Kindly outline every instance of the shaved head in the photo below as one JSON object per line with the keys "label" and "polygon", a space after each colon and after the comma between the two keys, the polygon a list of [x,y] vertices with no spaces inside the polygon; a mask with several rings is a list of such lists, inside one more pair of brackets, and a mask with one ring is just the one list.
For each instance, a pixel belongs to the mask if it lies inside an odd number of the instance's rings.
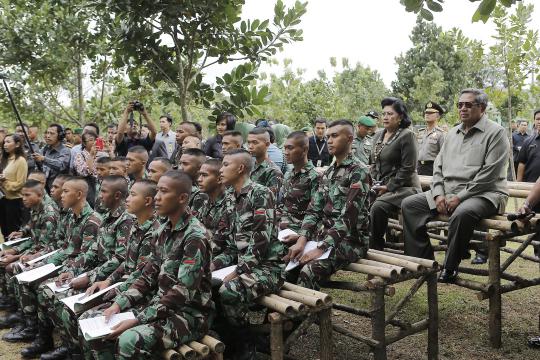
{"label": "shaved head", "polygon": [[169,170],[161,177],[170,179],[174,183],[176,192],[177,194],[181,194],[185,193],[189,195],[191,194],[192,184],[192,179],[188,174],[183,171],[177,170]]}
{"label": "shaved head", "polygon": [[78,177],[74,177],[69,179],[64,183],[64,185],[68,184],[77,191],[81,191],[85,198],[87,194],[89,189],[89,187],[87,182],[84,178]]}
{"label": "shaved head", "polygon": [[353,124],[348,120],[344,119],[339,119],[341,120],[336,120],[332,122],[328,125],[328,129],[338,126],[340,126],[340,127],[338,131],[341,132],[346,133],[344,134],[354,136],[354,132],[355,132]]}
{"label": "shaved head", "polygon": [[243,164],[246,170],[246,173],[251,173],[252,168],[253,164],[253,160],[251,155],[248,151],[241,149],[236,149],[238,150],[233,150],[225,155],[227,157],[237,159],[242,164]]}
{"label": "shaved head", "polygon": [[120,192],[122,198],[124,199],[127,197],[128,193],[128,185],[127,181],[123,176],[117,175],[110,175],[103,178],[103,183],[107,183],[110,187],[110,189],[114,192]]}

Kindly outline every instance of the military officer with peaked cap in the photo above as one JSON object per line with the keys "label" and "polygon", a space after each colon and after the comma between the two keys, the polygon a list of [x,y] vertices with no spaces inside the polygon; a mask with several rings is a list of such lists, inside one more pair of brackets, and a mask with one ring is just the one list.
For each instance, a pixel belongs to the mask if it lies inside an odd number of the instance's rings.
{"label": "military officer with peaked cap", "polygon": [[433,176],[433,165],[436,158],[442,147],[444,140],[444,131],[438,126],[438,122],[444,113],[444,109],[439,104],[430,101],[425,105],[424,116],[427,126],[419,131],[417,136],[418,144],[418,158],[417,171],[419,175],[424,175]]}

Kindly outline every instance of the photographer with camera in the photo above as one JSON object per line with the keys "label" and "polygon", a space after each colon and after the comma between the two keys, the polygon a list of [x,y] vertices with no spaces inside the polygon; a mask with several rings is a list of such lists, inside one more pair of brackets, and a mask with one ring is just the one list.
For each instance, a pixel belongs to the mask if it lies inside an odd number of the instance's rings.
{"label": "photographer with camera", "polygon": [[[155,141],[157,131],[155,126],[142,103],[138,101],[130,101],[127,106],[118,125],[118,129],[115,140],[116,142],[116,152],[117,156],[126,156],[129,148],[139,145],[144,147],[147,151],[151,151]],[[150,132],[147,136],[141,136],[140,129],[142,125],[141,121],[141,117],[144,118]],[[140,115],[137,122],[134,118],[134,111],[138,111]]]}

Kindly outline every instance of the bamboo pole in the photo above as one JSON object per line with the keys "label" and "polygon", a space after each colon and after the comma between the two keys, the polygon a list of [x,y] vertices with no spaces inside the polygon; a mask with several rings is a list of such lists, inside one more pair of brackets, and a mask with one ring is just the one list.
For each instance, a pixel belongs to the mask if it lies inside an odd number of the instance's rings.
{"label": "bamboo pole", "polygon": [[308,315],[296,329],[289,335],[285,341],[284,346],[284,352],[287,353],[292,345],[298,338],[299,337],[304,334],[307,330],[313,323],[314,322],[316,317],[318,316],[317,313],[312,312],[308,314]]}
{"label": "bamboo pole", "polygon": [[493,241],[488,243],[488,257],[489,283],[492,289],[489,299],[489,327],[488,329],[491,346],[494,348],[500,348],[501,344],[502,310],[500,266],[500,254],[498,241]]}
{"label": "bamboo pole", "polygon": [[405,330],[401,330],[394,334],[388,335],[386,338],[386,345],[391,344],[400,340],[408,336],[422,331],[428,329],[429,324],[429,320],[428,319],[424,319],[422,320],[412,324],[410,328]]}
{"label": "bamboo pole", "polygon": [[[540,260],[537,258],[533,256],[526,254],[521,253],[521,254],[518,256],[526,260],[528,260],[536,263],[540,263]],[[517,251],[515,249],[504,247],[503,247],[499,250],[512,254],[513,254]]]}
{"label": "bamboo pole", "polygon": [[321,292],[314,290],[305,288],[288,282],[284,282],[283,289],[297,292],[302,293],[322,299],[323,303],[327,305],[331,304],[332,300],[331,296],[322,292]]}
{"label": "bamboo pole", "polygon": [[439,322],[438,305],[437,278],[436,273],[432,273],[427,276],[427,290],[428,312],[428,318],[429,322],[428,329],[428,344],[427,348],[428,356],[428,360],[437,360],[439,352],[438,329]]}
{"label": "bamboo pole", "polygon": [[283,335],[282,318],[280,314],[276,313],[271,313],[267,316],[271,324],[271,333],[270,337],[271,349],[271,355],[273,360],[283,360]]}
{"label": "bamboo pole", "polygon": [[170,349],[163,352],[163,357],[167,360],[180,360],[181,356],[174,350]]}
{"label": "bamboo pole", "polygon": [[407,270],[403,267],[382,262],[364,259],[361,259],[356,262],[364,265],[377,266],[385,268],[392,269],[396,270],[399,274],[404,274]]}
{"label": "bamboo pole", "polygon": [[[378,285],[374,285],[370,280],[363,284],[353,283],[354,282],[336,281],[328,281],[324,283],[325,287],[334,289],[347,290],[357,292],[367,291],[371,291],[380,286]],[[395,296],[395,288],[391,286],[382,286],[385,290],[385,295],[390,296]]]}
{"label": "bamboo pole", "polygon": [[292,300],[303,303],[304,304],[311,307],[319,307],[323,305],[324,304],[321,298],[319,298],[305,294],[299,293],[292,291],[284,290],[278,291],[278,295],[284,298]]}
{"label": "bamboo pole", "polygon": [[394,265],[400,266],[405,268],[410,271],[416,272],[422,269],[422,267],[419,263],[403,259],[398,258],[391,256],[378,253],[370,252],[368,250],[367,257],[370,261],[371,260],[388,263]]}
{"label": "bamboo pole", "polygon": [[303,312],[306,310],[306,306],[303,303],[281,297],[275,294],[270,294],[269,297],[276,300],[281,302],[286,303],[293,307],[293,309],[297,312]]}
{"label": "bamboo pole", "polygon": [[523,253],[523,252],[528,246],[532,241],[536,235],[537,234],[532,234],[527,237],[527,238],[514,252],[514,253],[509,256],[501,266],[501,267],[500,271],[503,272],[514,262],[517,257]]}
{"label": "bamboo pole", "polygon": [[436,268],[438,267],[438,263],[434,260],[424,259],[401,254],[391,253],[384,251],[383,251],[371,249],[367,253],[382,254],[388,256],[390,256],[409,261],[417,263],[426,268]]}
{"label": "bamboo pole", "polygon": [[209,347],[199,342],[195,341],[192,341],[188,343],[188,346],[194,350],[199,355],[204,357],[209,355],[210,351]]}
{"label": "bamboo pole", "polygon": [[225,351],[225,347],[224,343],[210,336],[206,335],[200,340],[200,342],[209,347],[212,352],[218,353],[222,353]]}
{"label": "bamboo pole", "polygon": [[484,284],[474,280],[466,279],[459,277],[455,280],[455,284],[469,289],[479,291],[486,292],[490,291],[490,285],[488,284]]}
{"label": "bamboo pole", "polygon": [[420,276],[416,281],[404,297],[400,299],[400,300],[391,311],[390,313],[386,315],[385,321],[387,324],[395,317],[417,292],[424,282],[426,278],[425,276]]}
{"label": "bamboo pole", "polygon": [[332,326],[333,330],[343,335],[353,338],[362,342],[368,345],[372,348],[377,348],[381,346],[380,342],[377,341],[373,339],[353,332],[345,328],[335,324]]}
{"label": "bamboo pole", "polygon": [[386,360],[387,358],[386,343],[387,345],[385,330],[386,326],[385,319],[385,305],[384,294],[383,289],[379,288],[371,292],[371,311],[372,315],[371,319],[372,335],[373,339],[379,342],[380,346],[373,349],[374,360]]}
{"label": "bamboo pole", "polygon": [[331,308],[325,308],[318,312],[319,318],[320,340],[320,356],[321,360],[333,360],[333,330],[331,318]]}
{"label": "bamboo pole", "polygon": [[196,358],[197,354],[193,349],[186,345],[183,345],[178,348],[178,352],[183,358],[187,360],[191,360]]}
{"label": "bamboo pole", "polygon": [[262,305],[270,309],[271,310],[276,311],[284,315],[289,316],[289,317],[294,315],[295,311],[291,305],[278,300],[267,296],[263,296],[258,299],[257,302]]}
{"label": "bamboo pole", "polygon": [[345,267],[346,270],[377,276],[384,277],[382,278],[392,279],[397,277],[397,271],[393,269],[381,268],[367,265],[363,265],[354,263],[352,263]]}

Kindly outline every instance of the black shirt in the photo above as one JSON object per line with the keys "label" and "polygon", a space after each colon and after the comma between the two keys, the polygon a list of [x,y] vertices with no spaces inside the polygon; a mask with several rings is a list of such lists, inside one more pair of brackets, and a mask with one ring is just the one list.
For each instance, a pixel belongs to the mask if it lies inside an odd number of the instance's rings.
{"label": "black shirt", "polygon": [[126,156],[130,148],[134,146],[141,145],[149,152],[151,151],[154,144],[154,140],[152,140],[148,134],[145,138],[130,138],[126,133],[123,138],[122,142],[118,143],[116,147],[116,152],[117,156]]}
{"label": "black shirt", "polygon": [[[314,166],[328,166],[331,162],[331,157],[329,153],[326,138],[320,139],[315,136],[309,137],[309,143],[308,158]],[[318,162],[320,159],[321,163],[319,165]]]}
{"label": "black shirt", "polygon": [[528,182],[536,182],[536,181],[540,175],[540,135],[535,134],[526,139],[522,146],[518,157],[519,163],[525,163],[525,172],[524,176],[523,181]]}
{"label": "black shirt", "polygon": [[518,162],[518,156],[521,148],[529,136],[527,133],[523,134],[517,131],[512,134],[513,155],[514,162]]}

